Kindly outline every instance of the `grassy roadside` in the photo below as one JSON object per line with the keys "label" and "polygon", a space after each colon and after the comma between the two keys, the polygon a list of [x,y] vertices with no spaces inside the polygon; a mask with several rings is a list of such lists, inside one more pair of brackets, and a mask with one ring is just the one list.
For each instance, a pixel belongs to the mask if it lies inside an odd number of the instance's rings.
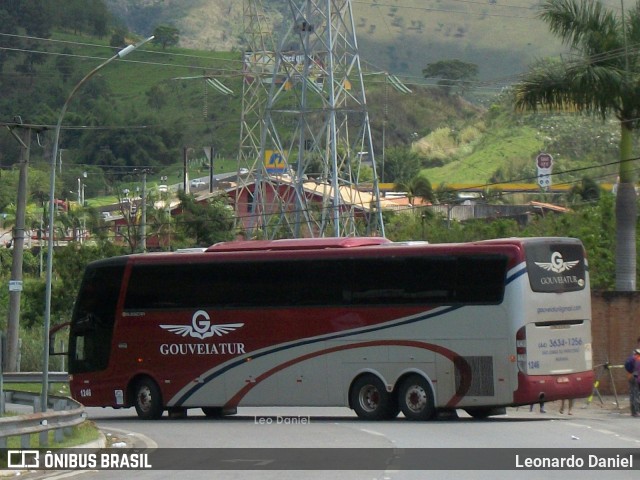
{"label": "grassy roadside", "polygon": [[[74,447],[92,442],[100,438],[100,431],[92,421],[85,421],[82,424],[72,427],[71,435],[67,436],[60,442],[56,442],[54,436],[54,431],[48,431],[48,441],[47,445],[40,445],[39,434],[35,433],[30,435],[30,448],[38,448],[42,447],[53,448],[59,448]],[[7,444],[7,449],[17,449],[21,448],[21,441],[20,437],[9,437]],[[18,413],[7,412],[5,416],[18,415]]]}
{"label": "grassy roadside", "polygon": [[[54,438],[54,431],[48,431],[48,442],[47,447],[53,447],[57,448],[70,447],[86,444],[100,438],[100,432],[96,425],[90,421],[86,421],[72,428],[71,435],[65,437],[62,442],[56,442]],[[35,393],[41,392],[41,384],[35,383],[27,383],[23,384],[18,383],[14,384],[5,384],[6,389]],[[49,391],[51,395],[64,396],[69,396],[69,386],[65,383],[51,383]],[[21,444],[19,437],[12,437],[8,439],[8,448],[20,448]],[[35,448],[40,447],[39,434],[30,434],[30,447]],[[21,414],[8,410],[4,416],[12,416]]]}

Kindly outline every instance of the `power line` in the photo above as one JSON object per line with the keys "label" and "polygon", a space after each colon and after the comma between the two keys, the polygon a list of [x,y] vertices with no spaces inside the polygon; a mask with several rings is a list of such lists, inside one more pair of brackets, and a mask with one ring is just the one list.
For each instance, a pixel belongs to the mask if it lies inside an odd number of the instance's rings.
{"label": "power line", "polygon": [[[385,7],[409,10],[415,10],[427,12],[440,12],[450,14],[458,14],[468,16],[470,15],[488,17],[506,18],[515,19],[535,20],[537,18],[533,16],[528,16],[494,13],[490,13],[486,11],[478,12],[478,13],[465,10],[459,10],[443,8],[423,6],[413,6],[396,4],[380,3],[373,3],[361,0],[352,0],[352,3],[366,5],[372,7]],[[474,2],[468,1],[463,3],[475,5],[483,5],[479,2]],[[491,5],[484,4],[485,7],[491,7]]]}
{"label": "power line", "polygon": [[[231,64],[239,64],[238,69],[179,64],[136,60],[122,60],[144,65],[167,67],[173,68],[198,69],[203,68],[217,71],[216,76],[240,76],[244,74],[242,67],[244,60],[221,57],[213,57],[147,50],[141,51],[156,55],[163,55],[225,62]],[[12,47],[0,47],[1,50],[47,55],[104,61],[105,58],[88,55],[63,53]],[[93,47],[113,50],[115,48],[97,44],[48,39],[23,35],[0,33],[0,36],[6,36],[46,42],[54,42],[85,47]],[[592,62],[602,62],[622,57],[626,54],[623,47],[589,57],[587,61]],[[521,74],[480,81],[471,81],[467,83],[476,88],[483,87],[498,83],[503,84],[514,81],[521,77]],[[407,75],[403,77],[409,79],[414,78],[417,85],[435,85],[424,81],[424,77]],[[640,52],[640,44],[629,45],[630,53]],[[576,60],[568,60],[575,66],[585,62],[580,58]],[[423,9],[428,7],[408,7],[398,6],[398,8],[412,8]],[[458,83],[451,81],[452,86]],[[375,4],[383,5],[392,6],[387,4]],[[388,29],[388,25],[383,17]],[[495,87],[498,89],[503,87]]]}
{"label": "power line", "polygon": [[[10,37],[30,40],[34,40],[42,42],[58,43],[70,45],[108,49],[114,51],[120,50],[122,47],[115,47],[102,44],[87,43],[75,41],[63,40],[31,36],[6,33],[0,32],[0,36]],[[223,57],[212,57],[200,55],[188,54],[173,52],[168,52],[152,50],[142,50],[141,48],[140,52],[148,53],[152,54],[202,59],[219,60],[228,60]]]}
{"label": "power line", "polygon": [[[69,131],[101,131],[124,130],[150,130],[158,128],[167,128],[167,124],[156,124],[130,125],[70,125],[62,126],[60,130]],[[232,119],[228,120],[220,119],[215,120],[199,121],[183,121],[180,125],[197,126],[217,126],[237,124],[238,122]],[[56,125],[46,124],[23,124],[32,128],[38,128],[42,130],[53,130]],[[13,122],[4,122],[0,121],[0,126],[12,126]]]}
{"label": "power line", "polygon": [[[233,75],[238,75],[242,74],[242,69],[234,70],[217,67],[210,67],[195,65],[191,64],[191,65],[155,62],[140,60],[132,60],[122,59],[121,62],[132,63],[151,66],[158,66],[175,68],[196,69],[207,69],[225,72],[229,72]],[[8,47],[4,47],[0,46],[0,50],[8,51],[12,51],[24,53],[32,53],[44,55],[48,55],[62,57],[74,57],[80,59],[87,60],[85,59],[100,61],[106,60],[106,58],[87,55],[71,54],[62,53],[20,48]],[[243,60],[228,60],[231,62],[240,62]],[[196,57],[205,60],[208,58]]]}

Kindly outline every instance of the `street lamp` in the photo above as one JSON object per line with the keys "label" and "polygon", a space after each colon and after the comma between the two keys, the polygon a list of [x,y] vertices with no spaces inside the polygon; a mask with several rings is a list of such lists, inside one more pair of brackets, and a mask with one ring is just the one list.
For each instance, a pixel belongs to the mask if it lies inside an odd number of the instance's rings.
{"label": "street lamp", "polygon": [[53,244],[55,209],[55,181],[59,139],[62,121],[71,100],[81,86],[100,70],[113,61],[122,58],[144,44],[152,40],[155,36],[152,36],[136,44],[127,46],[95,68],[91,71],[77,83],[67,98],[60,112],[56,126],[51,160],[50,175],[49,208],[48,215],[49,219],[48,232],[48,252],[46,270],[46,290],[45,299],[44,332],[43,373],[41,401],[41,411],[45,412],[47,409],[47,405],[49,362],[49,335],[51,308],[53,248]]}

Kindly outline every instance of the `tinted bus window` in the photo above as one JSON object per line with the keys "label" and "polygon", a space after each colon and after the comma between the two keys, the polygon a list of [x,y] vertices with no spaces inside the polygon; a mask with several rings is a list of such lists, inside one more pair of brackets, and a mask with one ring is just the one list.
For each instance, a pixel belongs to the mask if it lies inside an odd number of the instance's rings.
{"label": "tinted bus window", "polygon": [[536,292],[561,292],[578,291],[585,288],[585,265],[582,245],[577,243],[539,243],[526,246],[526,259],[531,289]]}
{"label": "tinted bus window", "polygon": [[458,303],[489,304],[501,303],[503,297],[507,262],[507,257],[500,255],[483,256],[470,255],[464,256],[402,257],[358,260],[353,263],[352,294],[354,304],[454,304]]}
{"label": "tinted bus window", "polygon": [[152,265],[135,265],[131,275],[124,309],[228,307],[261,307],[295,305],[332,305],[344,303],[342,280],[344,270],[338,261],[281,261],[277,262],[247,262]]}
{"label": "tinted bus window", "polygon": [[357,260],[353,264],[352,294],[354,303],[361,304],[416,303],[438,304],[451,302],[455,295],[457,279],[456,268],[456,259],[452,256],[442,256],[438,257],[391,257],[376,259]]}
{"label": "tinted bus window", "polygon": [[507,258],[501,255],[473,256],[400,257],[303,260],[183,264],[138,264],[134,266],[128,286],[125,309],[196,308],[212,307],[231,308],[294,306],[386,305],[391,304],[443,304],[462,303],[493,304],[502,302]]}

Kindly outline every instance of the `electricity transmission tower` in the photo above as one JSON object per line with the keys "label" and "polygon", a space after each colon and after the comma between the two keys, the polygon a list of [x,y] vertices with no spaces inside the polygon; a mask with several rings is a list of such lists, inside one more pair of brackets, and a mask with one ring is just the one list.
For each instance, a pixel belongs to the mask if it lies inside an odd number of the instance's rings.
{"label": "electricity transmission tower", "polygon": [[[236,214],[249,238],[286,238],[331,236],[384,235],[375,162],[362,73],[350,0],[287,0],[289,13],[276,48],[271,25],[264,15],[260,0],[244,0],[245,33],[249,45],[244,57],[243,105],[239,160],[239,171],[249,171],[247,176],[240,175],[236,203]],[[368,192],[358,190],[356,186],[365,181],[371,185]]]}

